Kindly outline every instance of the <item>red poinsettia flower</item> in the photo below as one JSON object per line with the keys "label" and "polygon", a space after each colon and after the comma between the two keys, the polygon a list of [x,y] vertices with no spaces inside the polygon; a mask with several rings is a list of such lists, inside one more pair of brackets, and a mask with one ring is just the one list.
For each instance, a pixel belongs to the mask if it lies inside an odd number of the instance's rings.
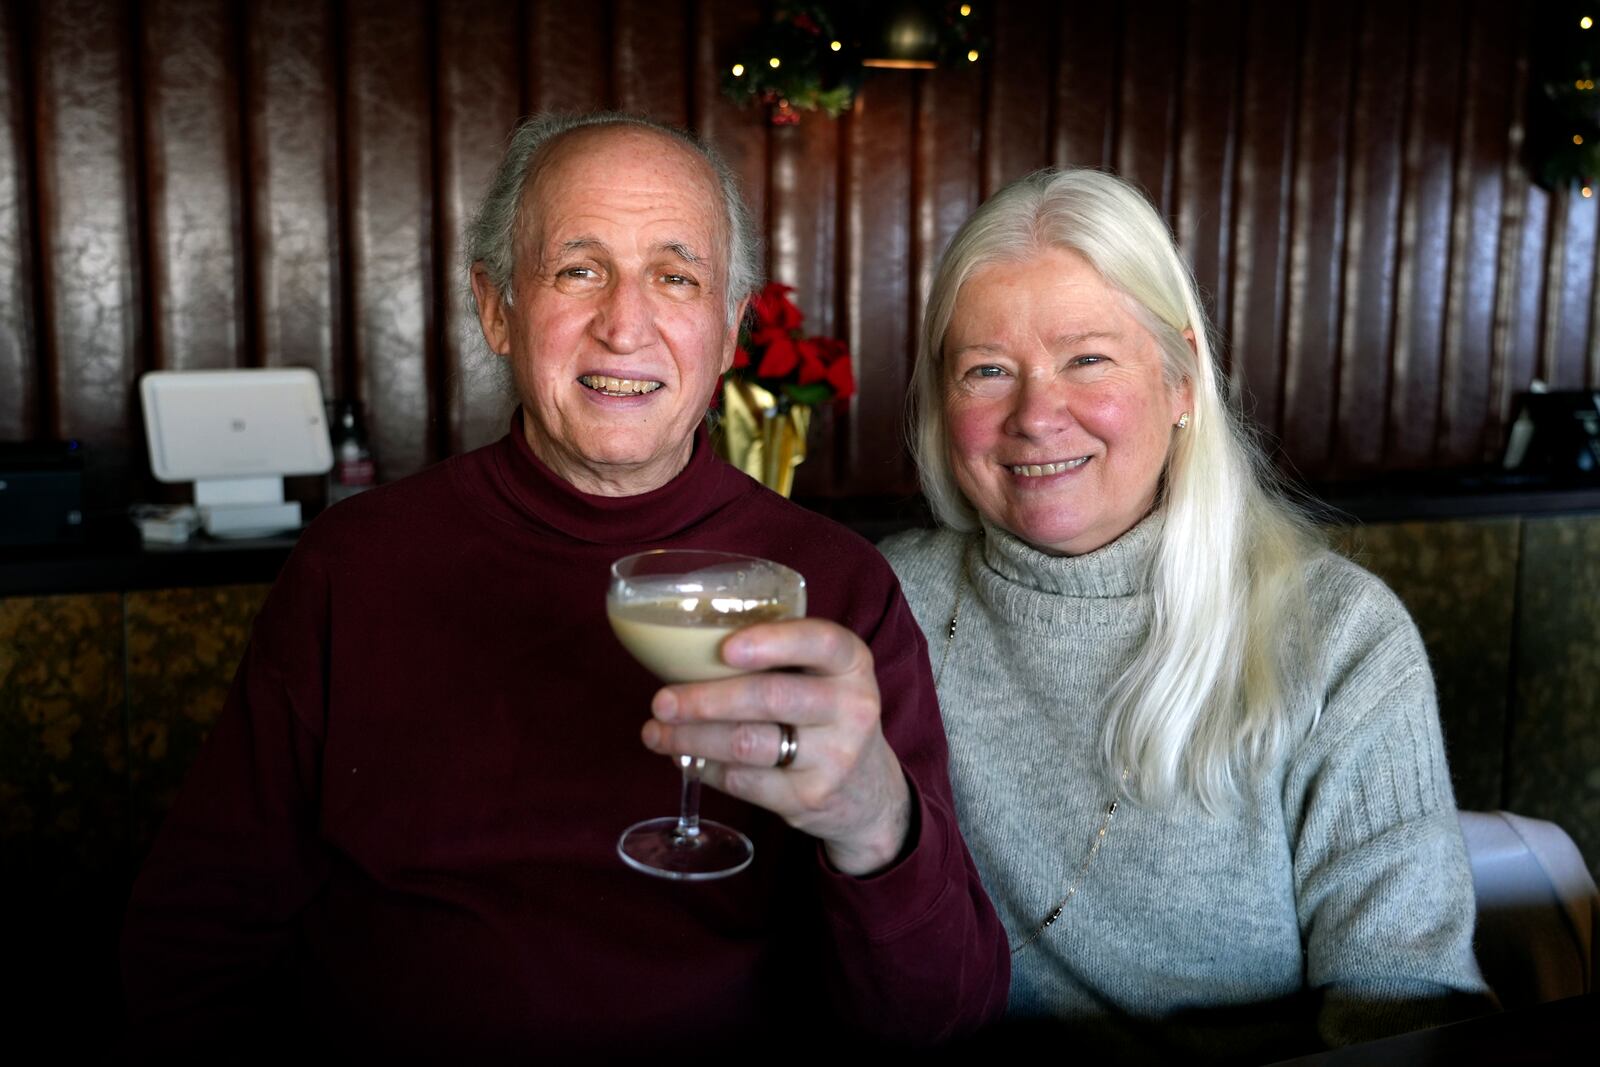
{"label": "red poinsettia flower", "polygon": [[847,349],[840,341],[839,346],[842,351],[842,358],[837,359],[829,365],[825,378],[835,390],[834,401],[838,403],[849,399],[855,392],[852,362]]}
{"label": "red poinsettia flower", "polygon": [[782,378],[792,372],[800,359],[799,351],[794,339],[787,334],[776,331],[763,331],[765,338],[765,353],[756,373],[763,378]]}
{"label": "red poinsettia flower", "polygon": [[849,347],[839,339],[819,336],[807,337],[800,332],[803,314],[788,296],[794,288],[780,283],[770,283],[753,299],[748,327],[737,345],[732,366],[738,377],[771,391],[784,409],[791,403],[810,405],[847,399],[856,392]]}
{"label": "red poinsettia flower", "polygon": [[803,385],[824,380],[827,373],[827,363],[824,354],[824,345],[828,339],[819,337],[802,339],[796,346],[799,358],[799,366],[798,383]]}
{"label": "red poinsettia flower", "polygon": [[850,357],[848,346],[840,339],[828,337],[817,337],[812,339],[816,343],[819,357],[825,366],[830,367],[841,359],[847,361]]}
{"label": "red poinsettia flower", "polygon": [[774,282],[767,284],[752,302],[758,330],[776,330],[787,331],[797,329],[803,320],[803,314],[785,295],[793,291],[793,287]]}

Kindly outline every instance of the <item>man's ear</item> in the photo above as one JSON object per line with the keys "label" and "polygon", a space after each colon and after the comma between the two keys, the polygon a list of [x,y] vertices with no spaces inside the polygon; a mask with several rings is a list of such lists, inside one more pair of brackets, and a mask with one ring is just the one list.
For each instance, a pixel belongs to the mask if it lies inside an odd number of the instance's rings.
{"label": "man's ear", "polygon": [[720,373],[724,374],[731,368],[741,329],[748,310],[750,297],[745,297],[736,307],[731,326],[726,335],[721,356]]}
{"label": "man's ear", "polygon": [[507,304],[500,290],[490,279],[487,268],[480,261],[471,268],[470,282],[483,334],[490,350],[500,356],[510,355],[510,329],[506,314]]}

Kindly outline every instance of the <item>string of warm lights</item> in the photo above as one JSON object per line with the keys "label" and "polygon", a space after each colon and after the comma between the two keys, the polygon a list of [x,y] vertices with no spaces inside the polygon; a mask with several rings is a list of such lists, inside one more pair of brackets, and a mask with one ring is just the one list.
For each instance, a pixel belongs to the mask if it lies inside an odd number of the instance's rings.
{"label": "string of warm lights", "polygon": [[[1595,22],[1591,16],[1585,15],[1579,19],[1579,25],[1581,30],[1587,31],[1593,28]],[[1593,78],[1583,78],[1578,88],[1586,92],[1594,90],[1595,84]],[[1593,197],[1593,187],[1587,179],[1581,187],[1581,195],[1587,199]],[[1584,142],[1584,137],[1576,132],[1572,137],[1572,143],[1576,146],[1582,146]]]}
{"label": "string of warm lights", "polygon": [[1600,93],[1596,92],[1595,74],[1600,73],[1600,31],[1596,25],[1600,10],[1600,0],[1541,4],[1535,17],[1532,57],[1533,87],[1529,100],[1527,150],[1534,174],[1541,183],[1551,188],[1576,187],[1583,198],[1592,198],[1600,181]]}
{"label": "string of warm lights", "polygon": [[738,46],[724,71],[724,92],[740,102],[765,107],[774,125],[798,123],[801,111],[820,110],[835,118],[851,107],[867,68],[930,69],[947,62],[978,62],[986,48],[977,4],[924,1],[898,4],[778,3],[769,18]]}

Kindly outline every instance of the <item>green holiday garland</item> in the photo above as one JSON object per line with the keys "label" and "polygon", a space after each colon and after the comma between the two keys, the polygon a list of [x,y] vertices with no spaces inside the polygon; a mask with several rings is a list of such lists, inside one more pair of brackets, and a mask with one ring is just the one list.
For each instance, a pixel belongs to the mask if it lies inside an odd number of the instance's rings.
{"label": "green holiday garland", "polygon": [[797,124],[803,111],[821,111],[836,118],[851,107],[865,75],[863,60],[869,55],[869,38],[880,30],[884,19],[909,8],[934,30],[936,62],[976,62],[986,45],[977,4],[966,2],[931,2],[891,4],[803,3],[779,2],[770,17],[736,48],[723,67],[724,93],[742,103],[766,107],[774,125]]}
{"label": "green holiday garland", "polygon": [[1587,197],[1600,174],[1600,66],[1600,0],[1573,2],[1538,3],[1533,13],[1531,70],[1529,93],[1527,155],[1535,179],[1553,189],[1579,185]]}

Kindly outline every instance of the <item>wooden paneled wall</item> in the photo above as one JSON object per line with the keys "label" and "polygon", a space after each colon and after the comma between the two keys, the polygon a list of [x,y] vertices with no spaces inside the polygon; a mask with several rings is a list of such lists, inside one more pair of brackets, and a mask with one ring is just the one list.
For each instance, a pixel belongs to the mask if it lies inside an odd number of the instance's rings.
{"label": "wooden paneled wall", "polygon": [[796,286],[811,329],[844,335],[858,355],[861,391],[846,412],[824,420],[797,492],[825,496],[906,492],[914,481],[900,441],[903,400],[922,297],[941,246],[971,208],[1004,182],[1047,163],[1111,166],[1142,185],[1171,219],[1210,302],[1245,403],[1302,477],[1322,479],[1479,462],[1498,452],[1511,397],[1537,376],[1558,387],[1600,386],[1595,201],[1533,186],[1520,160],[1530,6],[1489,0],[993,2],[990,48],[981,62],[930,73],[876,72],[848,116],[774,129],[717,91],[726,48],[759,17],[759,6],[731,0],[556,2],[552,0],[49,0],[15,0],[0,9],[0,438],[75,436],[91,445],[103,499],[139,496],[144,458],[134,383],[143,369],[306,364],[320,371],[328,392],[365,401],[383,477],[394,478],[499,434],[507,411],[464,301],[459,232],[513,122],[534,109],[619,107],[698,127],[728,154],[767,233],[770,274]]}

